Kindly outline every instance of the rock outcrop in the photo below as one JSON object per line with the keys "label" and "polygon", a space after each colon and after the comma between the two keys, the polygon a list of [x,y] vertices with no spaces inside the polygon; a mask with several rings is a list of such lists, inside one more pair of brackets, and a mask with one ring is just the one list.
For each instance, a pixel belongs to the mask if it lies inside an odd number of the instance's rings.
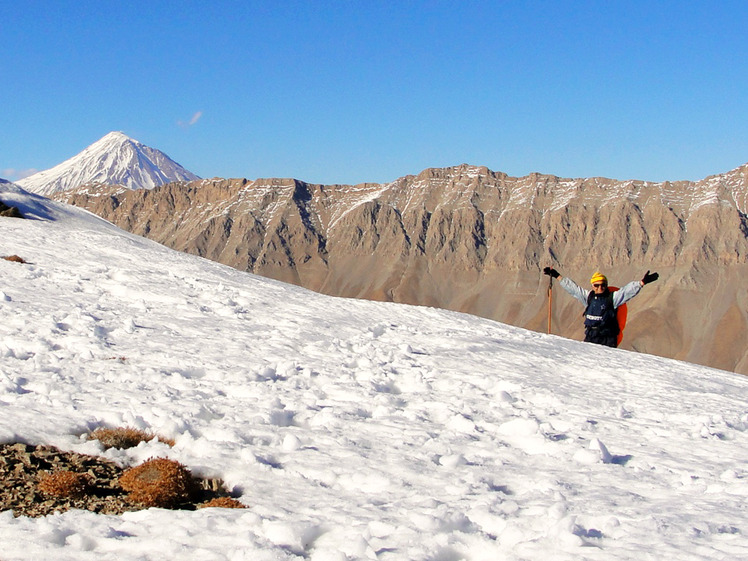
{"label": "rock outcrop", "polygon": [[[426,305],[466,312],[539,331],[547,330],[547,279],[539,271],[550,264],[585,286],[594,270],[603,270],[616,285],[640,278],[648,268],[659,272],[662,280],[648,287],[629,305],[629,319],[622,347],[748,373],[748,218],[748,165],[698,182],[658,183],[597,178],[565,179],[536,173],[519,179],[481,167],[465,165],[430,170],[386,184],[314,185],[291,179],[216,179],[168,184],[151,190],[130,191],[112,186],[91,185],[60,193],[54,198],[84,207],[123,228],[173,247],[252,272],[334,295]],[[553,333],[581,339],[581,306],[558,288],[554,294]]]}

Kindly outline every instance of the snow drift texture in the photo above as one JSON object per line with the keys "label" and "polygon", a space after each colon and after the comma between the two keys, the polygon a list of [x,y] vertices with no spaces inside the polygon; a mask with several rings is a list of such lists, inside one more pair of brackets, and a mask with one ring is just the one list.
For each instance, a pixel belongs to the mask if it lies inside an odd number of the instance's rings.
{"label": "snow drift texture", "polygon": [[[35,520],[0,512],[2,561],[41,559],[71,560],[379,560],[703,560],[748,558],[745,500],[748,493],[748,380],[743,376],[621,350],[612,350],[523,330],[476,317],[436,309],[328,297],[183,254],[123,232],[84,211],[51,202],[6,184],[0,187],[0,200],[20,208],[36,220],[0,219],[0,255],[19,254],[30,264],[0,262],[0,440],[50,444],[79,452],[100,454],[128,466],[154,456],[171,456],[199,474],[223,478],[249,509],[184,511],[153,509],[113,517],[76,510]],[[154,441],[129,450],[104,450],[78,436],[101,425],[142,427],[176,439],[174,449]]]}

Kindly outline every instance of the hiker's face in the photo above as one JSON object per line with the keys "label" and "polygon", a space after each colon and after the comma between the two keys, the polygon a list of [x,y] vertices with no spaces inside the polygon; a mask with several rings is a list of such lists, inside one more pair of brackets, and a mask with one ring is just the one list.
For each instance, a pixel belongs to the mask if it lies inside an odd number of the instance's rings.
{"label": "hiker's face", "polygon": [[596,294],[602,294],[606,292],[608,287],[606,283],[596,283],[592,285],[593,289]]}

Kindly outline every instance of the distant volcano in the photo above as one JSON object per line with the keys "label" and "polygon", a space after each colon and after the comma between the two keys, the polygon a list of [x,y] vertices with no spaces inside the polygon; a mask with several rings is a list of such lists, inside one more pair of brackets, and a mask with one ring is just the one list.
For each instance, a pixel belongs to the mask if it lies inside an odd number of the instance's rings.
{"label": "distant volcano", "polygon": [[124,186],[129,189],[150,189],[163,184],[175,181],[192,181],[200,178],[184,168],[159,150],[148,147],[120,132],[111,132],[75,156],[50,169],[38,173],[16,182],[26,190],[43,195],[49,195],[77,187],[85,184],[98,183]]}

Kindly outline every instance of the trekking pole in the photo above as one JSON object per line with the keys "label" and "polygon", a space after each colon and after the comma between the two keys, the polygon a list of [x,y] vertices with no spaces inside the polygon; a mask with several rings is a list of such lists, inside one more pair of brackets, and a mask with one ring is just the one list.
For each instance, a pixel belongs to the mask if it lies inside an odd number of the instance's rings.
{"label": "trekking pole", "polygon": [[548,321],[547,330],[548,334],[551,334],[551,328],[552,306],[552,298],[553,276],[549,275],[548,298]]}

